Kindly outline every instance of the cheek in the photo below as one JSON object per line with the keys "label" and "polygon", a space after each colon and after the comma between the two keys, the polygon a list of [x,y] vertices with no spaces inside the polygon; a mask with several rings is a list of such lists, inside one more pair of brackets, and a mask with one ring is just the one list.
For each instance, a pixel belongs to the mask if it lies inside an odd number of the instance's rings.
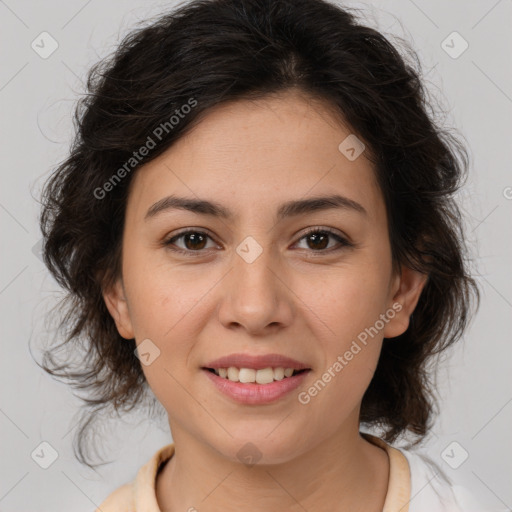
{"label": "cheek", "polygon": [[193,308],[197,305],[199,298],[205,294],[207,290],[205,279],[197,279],[191,274],[172,267],[158,260],[154,261],[151,257],[141,258],[134,253],[126,258],[124,268],[126,289],[130,300],[130,315],[133,322],[136,340],[153,337],[162,343],[175,331]]}
{"label": "cheek", "polygon": [[192,369],[187,366],[188,358],[200,331],[199,323],[195,321],[200,307],[197,300],[205,293],[198,289],[197,280],[194,285],[182,283],[177,275],[165,276],[159,271],[153,271],[131,282],[131,312],[137,344],[151,342],[149,346],[157,355],[151,364],[142,366],[145,377],[156,398],[168,411],[183,407],[187,397],[181,385],[189,379],[188,372]]}
{"label": "cheek", "polygon": [[[389,276],[385,271],[385,266],[362,265],[361,267],[351,266],[335,272],[330,272],[326,279],[320,282],[306,277],[302,279],[303,292],[299,295],[305,298],[304,302],[309,308],[312,322],[316,316],[316,323],[323,325],[327,338],[331,338],[335,346],[341,348],[377,322],[388,306],[388,290]],[[315,281],[315,287],[310,285]]]}
{"label": "cheek", "polygon": [[321,286],[309,287],[305,277],[303,282],[304,288],[300,296],[307,297],[303,314],[308,318],[308,324],[316,339],[322,354],[322,360],[318,373],[321,381],[317,387],[321,388],[325,384],[326,393],[322,392],[326,407],[341,403],[349,409],[356,406],[362,397],[371,380],[378,362],[383,338],[383,329],[386,323],[381,316],[386,313],[388,294],[388,276],[385,262],[381,265],[366,261],[360,266],[350,266],[330,273],[329,278],[323,281]]}
{"label": "cheek", "polygon": [[124,282],[129,304],[129,313],[137,344],[146,343],[141,347],[148,347],[154,361],[148,365],[142,364],[142,369],[150,386],[158,394],[159,389],[168,388],[172,379],[168,372],[175,373],[175,369],[171,363],[176,360],[180,361],[180,371],[188,352],[193,335],[189,319],[193,314],[199,298],[205,293],[197,280],[177,269],[172,269],[138,247],[127,244],[123,264]]}
{"label": "cheek", "polygon": [[[309,325],[318,346],[317,352],[321,359],[314,380],[309,388],[303,390],[302,403],[311,402],[317,411],[324,411],[321,416],[325,418],[330,417],[329,422],[333,428],[337,428],[338,422],[357,407],[370,383],[377,366],[382,345],[383,332],[380,323],[376,325],[383,311],[384,296],[377,286],[360,287],[354,282],[344,281],[344,288],[334,287],[327,293],[317,295],[316,309],[312,304],[311,309],[321,313],[314,315],[307,311]],[[332,410],[337,411],[336,415],[329,416]]]}
{"label": "cheek", "polygon": [[326,419],[333,410],[337,412],[329,421],[336,429],[340,421],[349,416],[360,404],[373,376],[378,359],[379,348],[377,341],[371,348],[361,348],[360,352],[354,355],[351,360],[347,359],[344,351],[341,356],[334,364],[329,364],[325,370],[306,392],[310,395],[312,404],[319,412],[324,410],[326,414],[318,414]]}

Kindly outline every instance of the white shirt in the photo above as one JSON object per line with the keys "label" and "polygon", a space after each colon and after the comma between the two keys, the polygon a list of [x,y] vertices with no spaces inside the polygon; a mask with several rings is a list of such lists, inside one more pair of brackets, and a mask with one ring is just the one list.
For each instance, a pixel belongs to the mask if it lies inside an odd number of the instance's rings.
{"label": "white shirt", "polygon": [[409,463],[411,488],[409,508],[409,512],[511,512],[507,508],[493,508],[483,505],[471,492],[468,488],[460,485],[454,485],[438,465],[424,455],[414,451],[400,450]]}

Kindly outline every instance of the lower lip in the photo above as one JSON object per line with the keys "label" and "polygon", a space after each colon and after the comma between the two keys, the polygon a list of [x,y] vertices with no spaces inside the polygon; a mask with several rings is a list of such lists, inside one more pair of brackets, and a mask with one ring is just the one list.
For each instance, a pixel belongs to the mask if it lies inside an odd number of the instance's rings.
{"label": "lower lip", "polygon": [[300,373],[291,377],[286,377],[279,381],[275,381],[268,384],[244,383],[234,382],[219,376],[209,370],[203,369],[207,376],[211,381],[221,392],[239,403],[246,404],[265,404],[275,402],[299,387],[309,372],[309,370]]}

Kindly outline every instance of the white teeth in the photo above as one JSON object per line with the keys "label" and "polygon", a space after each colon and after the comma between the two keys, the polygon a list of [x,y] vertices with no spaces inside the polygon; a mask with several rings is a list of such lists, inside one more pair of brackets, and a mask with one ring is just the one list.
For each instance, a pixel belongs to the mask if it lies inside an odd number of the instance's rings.
{"label": "white teeth", "polygon": [[285,369],[281,367],[274,369],[274,376],[273,378],[278,381],[283,379],[285,375]]}
{"label": "white teeth", "polygon": [[239,380],[239,372],[238,368],[234,367],[229,367],[227,370],[227,378],[232,381],[234,382],[238,382]]}
{"label": "white teeth", "polygon": [[231,367],[227,368],[219,368],[214,370],[217,375],[233,382],[249,383],[268,384],[274,381],[279,381],[293,375],[294,369],[281,367],[273,368],[269,367],[264,369],[257,370],[248,368],[242,368]]}
{"label": "white teeth", "polygon": [[251,383],[255,382],[256,378],[256,370],[253,369],[241,368],[239,372],[239,378],[238,380],[243,383]]}
{"label": "white teeth", "polygon": [[256,383],[261,384],[267,384],[273,382],[274,378],[274,373],[273,369],[269,367],[270,368],[261,369],[256,371],[255,379]]}

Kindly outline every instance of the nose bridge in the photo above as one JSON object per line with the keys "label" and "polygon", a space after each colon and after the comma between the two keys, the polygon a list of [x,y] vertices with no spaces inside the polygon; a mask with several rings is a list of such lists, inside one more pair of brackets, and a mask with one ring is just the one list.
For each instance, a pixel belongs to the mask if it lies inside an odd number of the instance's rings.
{"label": "nose bridge", "polygon": [[256,332],[264,329],[271,324],[285,324],[290,321],[292,309],[286,289],[278,270],[280,263],[269,245],[264,247],[252,237],[247,237],[238,246],[233,256],[232,270],[229,274],[228,294],[224,297],[220,318],[222,322],[227,326],[234,323],[242,325],[248,330]]}
{"label": "nose bridge", "polygon": [[272,269],[272,265],[276,266],[276,261],[272,262],[272,250],[270,246],[263,247],[252,237],[247,237],[237,248],[233,263],[234,269],[235,288],[238,298],[238,303],[242,306],[250,309],[254,308],[259,309],[264,305],[271,307],[276,307],[270,303],[275,302],[275,273]]}

